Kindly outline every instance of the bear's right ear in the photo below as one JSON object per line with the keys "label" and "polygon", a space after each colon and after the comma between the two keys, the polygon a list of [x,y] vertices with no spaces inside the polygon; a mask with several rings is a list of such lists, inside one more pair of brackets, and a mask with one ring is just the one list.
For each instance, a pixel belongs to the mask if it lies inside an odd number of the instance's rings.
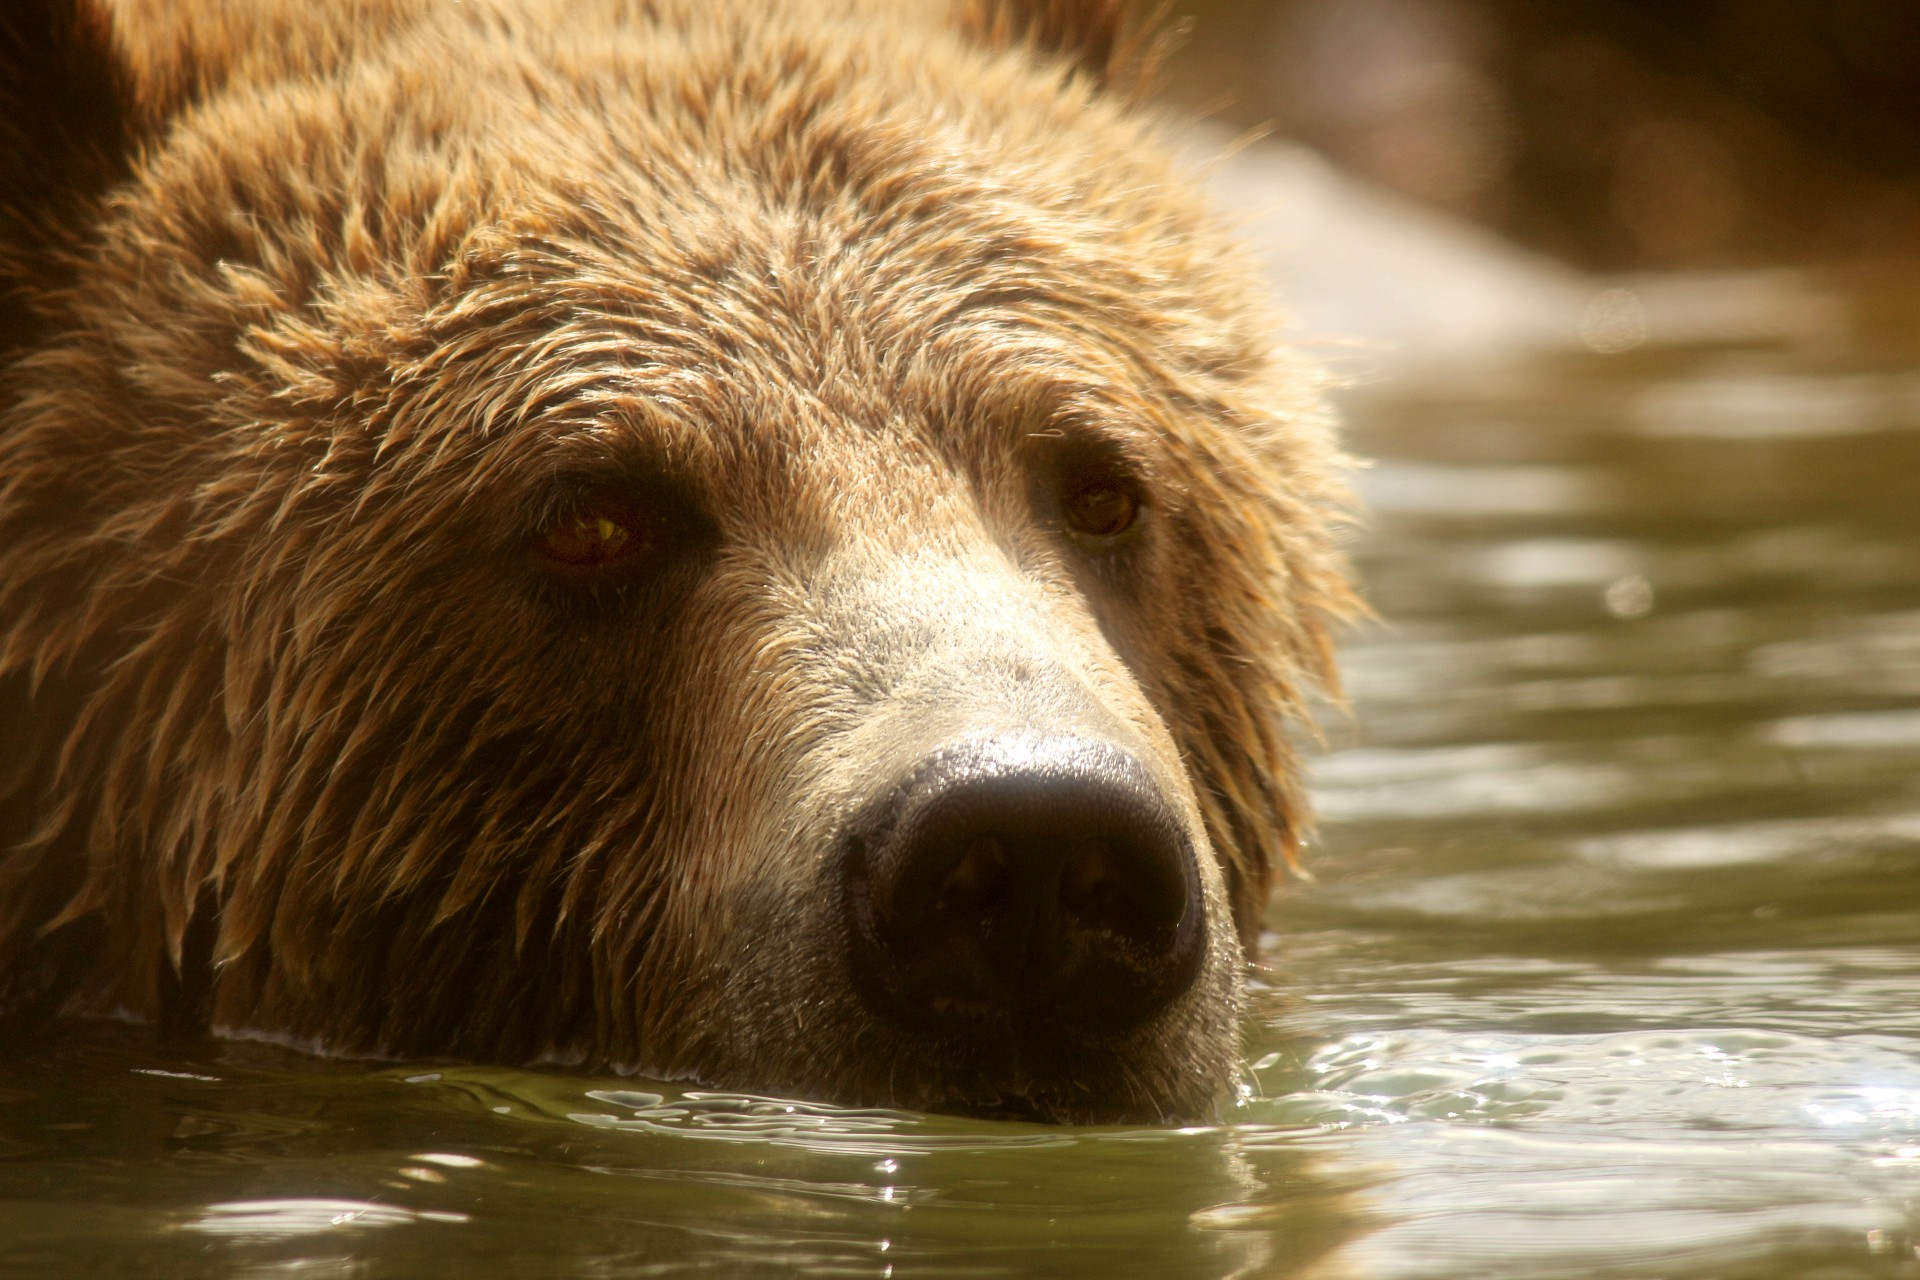
{"label": "bear's right ear", "polygon": [[1163,19],[1168,4],[1159,2],[1144,18],[1135,0],[958,0],[958,16],[962,30],[990,48],[1027,48],[1070,61],[1107,91],[1129,100],[1145,96],[1153,87],[1174,33]]}
{"label": "bear's right ear", "polygon": [[37,326],[35,296],[67,279],[66,263],[101,196],[129,173],[140,121],[133,82],[100,0],[0,0],[0,359],[31,339]]}

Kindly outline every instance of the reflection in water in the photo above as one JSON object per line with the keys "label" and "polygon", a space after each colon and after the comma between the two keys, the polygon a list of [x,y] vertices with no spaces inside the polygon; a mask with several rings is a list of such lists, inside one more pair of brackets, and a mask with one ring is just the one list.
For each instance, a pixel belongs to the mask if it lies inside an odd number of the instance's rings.
{"label": "reflection in water", "polygon": [[1483,370],[1473,385],[1389,387],[1353,405],[1375,524],[1356,550],[1386,625],[1359,639],[1348,658],[1354,712],[1316,768],[1327,829],[1306,882],[1274,905],[1242,1096],[1218,1126],[1183,1129],[1061,1129],[829,1107],[652,1082],[476,1068],[336,1064],[245,1043],[163,1054],[138,1034],[95,1028],[0,1057],[0,1275],[625,1277],[670,1274],[1443,1277],[1914,1277],[1920,1259],[1920,553],[1920,401],[1913,378],[1876,357],[1640,345],[1616,355]]}
{"label": "reflection in water", "polygon": [[464,1223],[470,1220],[467,1214],[410,1210],[375,1202],[294,1198],[290,1199],[220,1203],[207,1206],[202,1214],[182,1224],[183,1230],[238,1240],[270,1241],[337,1231],[352,1231],[422,1222]]}
{"label": "reflection in water", "polygon": [[1657,384],[1641,394],[1635,407],[1633,424],[1648,435],[1722,437],[1739,439],[1800,438],[1920,427],[1920,378],[1912,375],[1830,375],[1782,374],[1750,369],[1743,372],[1719,371]]}
{"label": "reflection in water", "polygon": [[1389,1171],[1366,1198],[1386,1221],[1338,1254],[1362,1276],[1916,1274],[1920,1169],[1920,875],[1920,397],[1911,374],[1666,349],[1551,373],[1522,369],[1471,395],[1405,395],[1368,406],[1365,444],[1390,459],[1369,491],[1381,516],[1359,554],[1393,632],[1369,638],[1350,656],[1356,712],[1347,747],[1320,761],[1317,783],[1332,825],[1318,876],[1274,911],[1275,963],[1325,1041],[1297,1068],[1263,1081],[1254,1110],[1264,1122],[1317,1125],[1328,1165]]}
{"label": "reflection in water", "polygon": [[1178,1129],[1065,1129],[828,1106],[679,1087],[464,1066],[428,1072],[311,1060],[264,1045],[222,1045],[156,1069],[147,1039],[115,1029],[79,1028],[1,1076],[0,1274],[94,1276],[137,1257],[151,1274],[233,1274],[338,1274],[615,1276],[716,1268],[723,1273],[885,1276],[892,1274],[1286,1275],[1338,1244],[1353,1228],[1335,1184],[1315,1174],[1295,1123]]}

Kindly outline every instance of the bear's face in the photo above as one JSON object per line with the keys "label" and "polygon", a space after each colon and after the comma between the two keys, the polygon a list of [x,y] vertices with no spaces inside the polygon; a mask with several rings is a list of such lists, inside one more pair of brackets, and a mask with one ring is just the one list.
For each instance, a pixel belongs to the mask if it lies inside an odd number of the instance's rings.
{"label": "bear's face", "polygon": [[[125,1008],[347,1052],[588,1061],[857,1102],[1085,1120],[1203,1115],[1231,1076],[1240,971],[1275,853],[1298,826],[1284,728],[1343,596],[1326,529],[1332,455],[1307,376],[1270,355],[1230,253],[1120,111],[1019,57],[992,57],[933,22],[835,24],[818,15],[625,18],[562,35],[526,6],[422,22],[317,77],[228,87],[176,115],[111,205],[18,386],[0,451],[8,667],[36,672],[24,715],[58,769],[25,752],[12,795],[34,831],[2,871],[37,889],[40,937],[101,924],[85,964],[61,960],[70,1008]],[[422,54],[460,54],[456,82]]]}

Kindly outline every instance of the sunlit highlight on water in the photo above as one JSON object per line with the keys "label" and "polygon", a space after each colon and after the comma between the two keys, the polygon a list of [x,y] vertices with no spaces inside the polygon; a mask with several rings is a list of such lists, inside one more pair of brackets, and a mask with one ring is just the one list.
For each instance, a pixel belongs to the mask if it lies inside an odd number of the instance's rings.
{"label": "sunlit highlight on water", "polygon": [[290,1199],[209,1204],[203,1216],[182,1224],[183,1230],[233,1238],[269,1240],[303,1236],[345,1229],[373,1229],[422,1222],[465,1223],[471,1220],[467,1214],[410,1210],[386,1204],[343,1200]]}

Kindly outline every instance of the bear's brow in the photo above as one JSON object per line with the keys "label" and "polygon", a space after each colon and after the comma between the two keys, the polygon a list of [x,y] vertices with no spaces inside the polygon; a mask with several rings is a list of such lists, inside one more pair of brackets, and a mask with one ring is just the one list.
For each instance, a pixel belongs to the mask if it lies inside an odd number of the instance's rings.
{"label": "bear's brow", "polygon": [[1166,431],[1154,429],[1157,414],[1150,398],[1131,388],[1101,381],[1046,379],[1020,396],[1025,403],[1005,418],[1016,426],[1017,448],[1059,448],[1108,454],[1144,479],[1153,476],[1165,443]]}

